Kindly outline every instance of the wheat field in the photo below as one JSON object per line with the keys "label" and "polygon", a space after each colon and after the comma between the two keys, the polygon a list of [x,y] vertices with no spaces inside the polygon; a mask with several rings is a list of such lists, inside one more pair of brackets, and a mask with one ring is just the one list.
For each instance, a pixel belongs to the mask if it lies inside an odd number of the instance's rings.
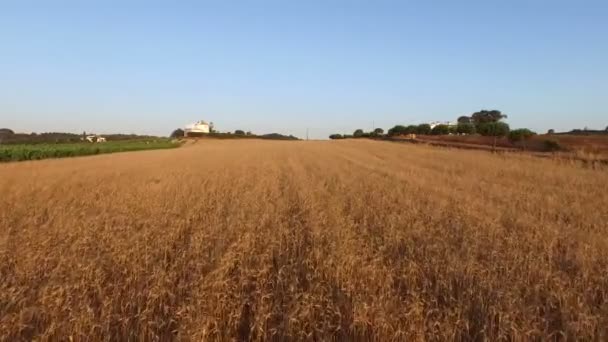
{"label": "wheat field", "polygon": [[413,341],[436,340],[607,340],[608,336],[608,171],[537,158],[374,141],[282,142],[252,141],[202,141],[176,149],[0,165],[0,340],[146,341],[337,340]]}

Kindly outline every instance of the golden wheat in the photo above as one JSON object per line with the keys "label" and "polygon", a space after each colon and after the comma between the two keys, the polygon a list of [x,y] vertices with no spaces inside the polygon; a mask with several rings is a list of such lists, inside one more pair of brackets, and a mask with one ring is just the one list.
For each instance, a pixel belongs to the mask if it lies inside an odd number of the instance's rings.
{"label": "golden wheat", "polygon": [[560,339],[603,340],[608,339],[608,170],[594,169],[542,159],[372,141],[309,142],[203,141],[179,149],[0,165],[0,340],[7,340],[203,340],[517,340]]}

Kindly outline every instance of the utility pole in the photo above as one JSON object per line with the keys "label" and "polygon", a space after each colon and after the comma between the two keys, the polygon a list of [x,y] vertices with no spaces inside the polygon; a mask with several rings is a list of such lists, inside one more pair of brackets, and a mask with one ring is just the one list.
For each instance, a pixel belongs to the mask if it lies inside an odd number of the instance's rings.
{"label": "utility pole", "polygon": [[306,132],[306,139],[308,142],[309,138],[309,130],[307,127]]}

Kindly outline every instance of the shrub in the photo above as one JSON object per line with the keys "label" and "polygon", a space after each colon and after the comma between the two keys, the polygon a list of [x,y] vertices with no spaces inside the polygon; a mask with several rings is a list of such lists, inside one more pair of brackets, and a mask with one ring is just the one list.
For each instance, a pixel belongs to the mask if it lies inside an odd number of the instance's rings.
{"label": "shrub", "polygon": [[344,139],[344,137],[340,134],[333,134],[328,137],[333,140],[340,139]]}
{"label": "shrub", "polygon": [[510,141],[515,142],[524,140],[536,135],[536,133],[528,129],[524,128],[520,129],[516,129],[509,132],[508,137]]}
{"label": "shrub", "polygon": [[523,148],[525,151],[526,147],[526,140],[535,135],[537,134],[529,129],[523,128],[522,129],[518,129],[510,131],[508,137],[511,142],[522,142],[523,144]]}
{"label": "shrub", "polygon": [[237,135],[245,135],[245,132],[242,130],[235,130],[234,134]]}
{"label": "shrub", "polygon": [[353,136],[356,138],[363,137],[364,133],[362,129],[358,129],[354,131]]}
{"label": "shrub", "polygon": [[558,151],[562,149],[558,142],[554,140],[545,140],[543,144],[544,144],[544,150],[548,152],[553,152]]}

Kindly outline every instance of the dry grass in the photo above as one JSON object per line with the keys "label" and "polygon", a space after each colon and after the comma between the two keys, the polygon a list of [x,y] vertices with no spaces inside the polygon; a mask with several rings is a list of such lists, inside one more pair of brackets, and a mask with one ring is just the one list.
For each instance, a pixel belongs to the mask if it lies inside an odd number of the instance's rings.
{"label": "dry grass", "polygon": [[503,156],[480,152],[359,140],[328,142],[208,141],[179,149],[0,165],[0,340],[7,340],[170,340],[522,340],[558,339],[604,340],[608,339],[608,172],[524,156]]}

